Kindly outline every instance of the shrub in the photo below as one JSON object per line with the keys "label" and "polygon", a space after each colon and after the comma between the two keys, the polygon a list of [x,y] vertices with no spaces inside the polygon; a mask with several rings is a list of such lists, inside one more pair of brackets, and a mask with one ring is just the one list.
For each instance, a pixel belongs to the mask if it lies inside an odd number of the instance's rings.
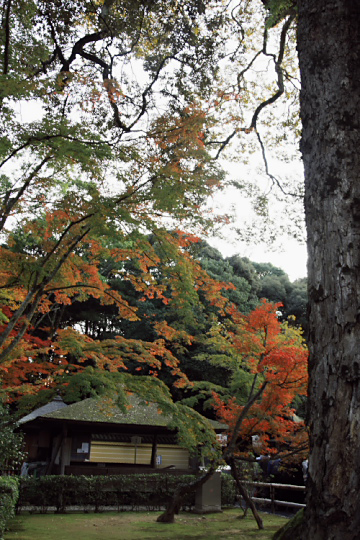
{"label": "shrub", "polygon": [[[148,510],[156,510],[167,504],[179,483],[189,483],[194,480],[194,475],[146,474],[134,474],[132,475],[104,476],[62,476],[24,477],[20,478],[20,493],[18,508],[30,507],[45,514],[51,506],[58,513],[64,512],[71,506],[75,506],[85,511],[91,511],[99,512],[105,507],[113,506],[119,510],[128,505],[134,510],[141,508]],[[222,506],[232,506],[235,502],[235,488],[233,478],[228,475],[222,475]],[[195,492],[184,499],[183,506],[190,507],[194,505],[195,499]]]}
{"label": "shrub", "polygon": [[[166,504],[179,483],[191,482],[193,475],[141,474],[133,475],[107,476],[45,476],[37,478],[33,477],[21,477],[20,482],[20,495],[18,505],[18,510],[25,506],[40,509],[40,512],[45,513],[49,507],[55,507],[56,512],[63,512],[70,506],[76,506],[81,508],[85,511],[92,509],[99,511],[106,506],[115,506],[120,510],[122,506],[129,506],[133,509],[144,507],[149,510],[156,509]],[[189,497],[183,504],[189,506],[193,504],[194,497]]]}
{"label": "shrub", "polygon": [[19,469],[25,457],[23,450],[23,435],[14,432],[17,426],[9,413],[8,407],[4,405],[0,398],[0,471],[7,472]]}
{"label": "shrub", "polygon": [[0,477],[0,540],[2,540],[3,536],[6,526],[7,521],[14,516],[15,510],[15,506],[18,498],[19,492],[19,480],[15,477],[7,477],[3,476],[5,477]]}
{"label": "shrub", "polygon": [[228,506],[234,506],[236,501],[236,487],[235,482],[233,478],[230,474],[222,474],[221,481],[221,503],[223,507]]}

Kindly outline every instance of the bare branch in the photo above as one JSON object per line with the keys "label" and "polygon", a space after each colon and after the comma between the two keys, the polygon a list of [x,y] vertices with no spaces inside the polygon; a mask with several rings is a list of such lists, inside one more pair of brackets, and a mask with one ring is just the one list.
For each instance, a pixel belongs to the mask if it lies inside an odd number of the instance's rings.
{"label": "bare branch", "polygon": [[295,13],[292,13],[285,22],[282,29],[280,39],[280,44],[279,53],[277,58],[273,55],[268,54],[266,49],[267,45],[267,29],[265,29],[264,36],[264,43],[263,52],[265,55],[273,57],[275,64],[275,70],[277,74],[277,84],[278,90],[269,98],[261,103],[256,109],[253,115],[252,120],[250,125],[250,129],[256,129],[257,125],[257,120],[260,113],[265,107],[273,103],[280,98],[284,91],[284,78],[283,71],[281,66],[283,59],[285,50],[286,40],[287,34],[289,30],[291,25],[295,18]]}
{"label": "bare branch", "polygon": [[265,146],[261,138],[259,131],[256,128],[255,132],[261,149],[264,165],[266,175],[272,180],[273,184],[275,184],[280,190],[284,195],[291,196],[296,198],[300,197],[295,193],[287,192],[283,187],[279,179],[272,174],[269,169],[268,164]]}
{"label": "bare branch", "polygon": [[14,192],[14,190],[8,190],[5,196],[3,203],[3,208],[0,214],[0,231],[2,230],[11,211],[18,202],[24,193],[43,166],[52,159],[53,155],[47,155],[35,168],[24,182],[20,189],[17,192],[15,196],[11,196]]}
{"label": "bare branch", "polygon": [[5,31],[4,57],[3,73],[5,76],[8,72],[9,66],[9,61],[10,39],[10,18],[11,4],[12,0],[7,0],[7,3],[5,11],[5,18],[4,16],[2,25]]}
{"label": "bare branch", "polygon": [[245,68],[238,74],[237,79],[238,90],[241,91],[241,80],[243,76],[251,67],[257,58],[262,54],[272,57],[274,61],[277,78],[277,91],[271,96],[259,104],[256,108],[252,116],[250,124],[247,127],[235,128],[225,140],[206,143],[209,145],[220,145],[214,159],[218,159],[221,153],[239,131],[247,134],[255,131],[262,151],[266,172],[273,182],[280,186],[279,181],[268,172],[268,165],[266,159],[264,146],[257,129],[257,123],[259,115],[264,108],[272,104],[280,98],[284,92],[284,73],[281,65],[284,57],[287,34],[296,16],[295,11],[292,11],[282,27],[279,43],[279,52],[277,56],[267,52],[267,30],[266,26],[264,32],[263,49],[256,54]]}

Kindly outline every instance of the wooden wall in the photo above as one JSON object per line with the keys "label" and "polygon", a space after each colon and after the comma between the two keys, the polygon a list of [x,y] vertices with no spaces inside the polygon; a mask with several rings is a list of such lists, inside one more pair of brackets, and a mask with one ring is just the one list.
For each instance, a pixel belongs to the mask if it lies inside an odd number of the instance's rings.
{"label": "wooden wall", "polygon": [[[151,461],[151,456],[152,444],[139,444],[136,448],[136,458],[135,455],[135,446],[130,443],[107,442],[101,441],[91,441],[90,462],[135,464],[142,465],[149,465]],[[173,466],[178,469],[185,469],[189,468],[189,453],[187,449],[174,445],[157,444],[157,468],[161,468]]]}

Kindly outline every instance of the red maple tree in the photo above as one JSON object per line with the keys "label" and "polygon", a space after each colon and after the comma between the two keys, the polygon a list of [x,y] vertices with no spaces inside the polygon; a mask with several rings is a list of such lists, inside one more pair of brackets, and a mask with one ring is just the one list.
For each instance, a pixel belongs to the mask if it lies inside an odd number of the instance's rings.
{"label": "red maple tree", "polygon": [[248,393],[244,401],[244,391],[239,394],[233,386],[234,395],[227,398],[221,397],[219,393],[213,393],[215,408],[219,419],[228,425],[228,445],[231,454],[240,457],[248,457],[253,454],[252,436],[257,435],[258,442],[257,453],[286,456],[291,455],[298,449],[298,459],[302,458],[307,448],[307,436],[304,422],[296,417],[293,403],[296,396],[305,396],[307,391],[307,364],[308,352],[300,330],[280,322],[278,315],[280,304],[274,304],[263,300],[261,304],[247,316],[234,312],[233,317],[235,325],[228,334],[236,359],[233,363],[234,379],[239,370],[243,370],[247,375]]}

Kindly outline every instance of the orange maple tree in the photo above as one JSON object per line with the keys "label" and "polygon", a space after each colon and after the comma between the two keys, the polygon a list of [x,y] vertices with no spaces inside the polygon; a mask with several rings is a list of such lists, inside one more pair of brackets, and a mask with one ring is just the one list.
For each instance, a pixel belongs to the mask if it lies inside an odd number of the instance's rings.
{"label": "orange maple tree", "polygon": [[[129,364],[138,375],[147,374],[157,378],[162,369],[166,368],[177,387],[191,386],[191,382],[181,368],[176,352],[176,347],[191,345],[194,336],[189,334],[184,321],[192,320],[195,325],[194,306],[200,305],[199,294],[203,296],[222,313],[229,302],[220,292],[224,289],[233,288],[232,284],[219,282],[210,278],[197,261],[193,259],[188,249],[191,244],[198,241],[198,237],[176,230],[171,232],[157,230],[157,243],[139,235],[129,248],[113,246],[104,249],[99,242],[89,241],[88,246],[84,246],[81,253],[72,253],[39,297],[35,314],[31,319],[26,312],[11,325],[17,307],[28,294],[24,287],[14,287],[13,300],[9,302],[9,295],[1,307],[3,316],[0,326],[0,337],[7,333],[0,350],[6,351],[6,355],[0,364],[0,372],[3,386],[10,396],[18,397],[26,393],[33,393],[56,385],[62,375],[81,371],[89,365],[108,372],[127,371]],[[178,315],[170,322],[163,320],[147,320],[157,337],[151,340],[143,339],[132,339],[119,333],[111,338],[95,338],[79,323],[73,322],[68,324],[62,320],[62,312],[74,302],[80,304],[90,299],[97,301],[99,306],[109,306],[112,310],[108,318],[109,325],[115,319],[141,322],[137,303],[133,304],[101,274],[101,266],[109,256],[112,262],[112,276],[116,276],[124,285],[125,292],[127,282],[136,295],[137,302],[159,301],[169,312]]]}
{"label": "orange maple tree", "polygon": [[[284,458],[297,454],[297,459],[302,459],[307,450],[307,435],[304,422],[296,417],[293,403],[296,396],[305,396],[307,391],[307,364],[308,352],[300,331],[279,321],[278,316],[280,305],[264,301],[246,317],[234,311],[233,316],[234,325],[227,335],[235,354],[235,358],[232,363],[233,378],[230,395],[224,398],[220,393],[213,392],[214,404],[219,419],[229,425],[227,455],[248,458],[253,455],[252,436],[258,436],[257,453],[274,455]],[[241,387],[241,379],[246,386],[247,392]],[[243,377],[238,377],[241,372]]]}

